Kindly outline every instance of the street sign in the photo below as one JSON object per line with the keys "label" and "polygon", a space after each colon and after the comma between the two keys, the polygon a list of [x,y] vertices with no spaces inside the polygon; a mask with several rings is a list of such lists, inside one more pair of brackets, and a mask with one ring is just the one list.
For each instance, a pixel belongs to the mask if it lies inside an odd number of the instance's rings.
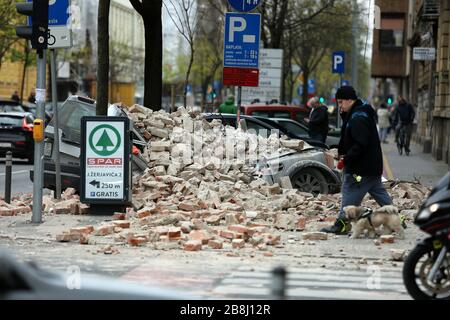
{"label": "street sign", "polygon": [[257,88],[242,88],[242,103],[248,104],[257,99],[263,102],[275,100],[280,101],[281,92],[282,70],[283,49],[260,49],[260,58],[259,81]]}
{"label": "street sign", "polygon": [[423,47],[417,47],[413,48],[413,60],[418,61],[431,60],[435,60],[436,58],[436,48],[429,47],[431,48]]}
{"label": "street sign", "polygon": [[315,80],[313,79],[309,79],[308,82],[308,94],[314,94],[316,93]]}
{"label": "street sign", "polygon": [[226,86],[240,86],[257,87],[259,82],[259,70],[250,68],[234,68],[224,67],[223,72],[223,84]]}
{"label": "street sign", "polygon": [[260,29],[261,23],[261,15],[259,14],[227,13],[225,19],[224,59],[224,67],[241,68],[259,68]]}
{"label": "street sign", "polygon": [[82,117],[81,124],[81,202],[92,204],[125,204],[131,201],[131,181],[130,171],[131,167],[130,162],[131,151],[130,142],[130,122],[128,118],[124,117]]}
{"label": "street sign", "polygon": [[[70,0],[49,0],[48,25],[48,49],[65,48],[72,47],[72,37],[70,27]],[[32,2],[32,0],[28,0],[28,2]],[[27,22],[31,25],[31,21]]]}
{"label": "street sign", "polygon": [[228,1],[232,8],[233,8],[238,11],[242,12],[246,12],[250,11],[254,9],[260,4],[261,0],[228,0]]}
{"label": "street sign", "polygon": [[337,51],[332,53],[332,73],[337,73],[341,74],[345,72],[345,52],[343,51]]}

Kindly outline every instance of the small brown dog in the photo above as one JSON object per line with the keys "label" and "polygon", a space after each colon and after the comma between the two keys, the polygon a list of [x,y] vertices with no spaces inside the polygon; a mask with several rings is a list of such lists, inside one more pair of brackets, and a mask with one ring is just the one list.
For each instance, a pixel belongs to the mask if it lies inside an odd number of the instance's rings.
{"label": "small brown dog", "polygon": [[352,222],[353,226],[352,228],[353,232],[351,238],[357,238],[367,229],[369,237],[374,238],[377,234],[375,230],[383,225],[383,228],[391,232],[397,232],[400,239],[404,239],[404,232],[401,219],[400,218],[397,207],[391,205],[387,205],[373,211],[372,209],[368,208],[353,206],[345,206],[344,211],[348,219]]}

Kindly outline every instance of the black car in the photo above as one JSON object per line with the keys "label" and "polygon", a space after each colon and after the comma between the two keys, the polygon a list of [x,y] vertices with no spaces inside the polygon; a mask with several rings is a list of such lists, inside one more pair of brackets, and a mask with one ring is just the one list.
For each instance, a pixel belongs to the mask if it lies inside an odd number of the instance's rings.
{"label": "black car", "polygon": [[7,151],[12,151],[13,157],[20,158],[27,158],[29,163],[33,163],[34,157],[33,123],[34,117],[31,113],[21,112],[0,112],[0,156],[4,157]]}
{"label": "black car", "polygon": [[[308,135],[301,135],[293,133],[287,130],[282,126],[276,122],[264,117],[254,116],[240,115],[241,119],[245,119],[247,127],[247,129],[254,129],[258,134],[260,130],[267,130],[267,132],[271,132],[271,130],[277,130],[281,135],[285,135],[292,139],[299,139],[304,141],[311,145],[311,146],[323,149],[330,149],[327,145],[319,141],[311,139]],[[216,119],[221,120],[224,125],[228,125],[236,128],[236,120],[237,116],[234,114],[205,114],[204,118],[209,121]]]}
{"label": "black car", "polygon": [[23,105],[16,101],[7,99],[3,99],[1,100],[0,101],[0,112],[23,112],[27,111],[23,108]]}

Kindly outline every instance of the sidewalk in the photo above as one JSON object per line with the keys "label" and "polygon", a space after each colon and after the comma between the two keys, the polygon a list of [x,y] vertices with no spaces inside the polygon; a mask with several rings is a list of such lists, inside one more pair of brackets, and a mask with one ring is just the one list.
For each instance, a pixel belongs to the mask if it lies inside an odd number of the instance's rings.
{"label": "sidewalk", "polygon": [[388,144],[382,144],[383,153],[385,157],[384,166],[385,172],[384,176],[389,180],[394,179],[394,180],[419,181],[423,184],[429,186],[434,186],[449,170],[449,165],[442,161],[436,161],[431,154],[424,154],[420,145],[411,142],[411,152],[409,156],[404,155],[400,156],[396,147],[394,134],[392,132],[388,138]]}

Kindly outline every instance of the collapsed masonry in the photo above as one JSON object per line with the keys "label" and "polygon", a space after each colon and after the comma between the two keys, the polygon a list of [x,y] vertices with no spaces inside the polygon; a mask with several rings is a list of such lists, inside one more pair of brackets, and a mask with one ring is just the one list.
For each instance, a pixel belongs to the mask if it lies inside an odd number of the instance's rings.
{"label": "collapsed masonry", "polygon": [[[153,112],[149,109],[135,105],[124,109],[149,143],[142,154],[148,165],[147,169],[133,178],[133,207],[128,209],[126,214],[115,213],[114,221],[98,226],[89,226],[74,228],[56,236],[57,241],[78,241],[83,244],[94,243],[101,237],[103,244],[106,239],[112,244],[144,245],[151,243],[170,243],[172,248],[183,248],[187,250],[199,250],[205,246],[215,249],[251,246],[264,250],[270,245],[280,244],[282,230],[316,231],[322,223],[329,224],[335,218],[340,202],[340,195],[319,195],[318,197],[292,189],[281,188],[278,184],[270,185],[260,177],[255,165],[259,157],[277,154],[290,148],[299,151],[304,147],[303,141],[279,139],[274,133],[266,138],[223,125],[220,120],[204,121],[199,114],[182,108],[175,113],[169,114],[163,111]],[[411,216],[429,190],[416,183],[391,184],[386,185],[394,199],[394,203],[406,216]],[[61,202],[57,202],[50,196],[44,196],[43,207],[44,214],[88,214],[88,206],[81,204],[73,189],[66,189]],[[15,199],[11,205],[0,203],[0,215],[13,215],[30,212],[31,196],[24,195]],[[304,240],[326,240],[327,236],[320,233],[304,233]],[[366,200],[363,205],[375,207],[376,203],[372,200]]]}

